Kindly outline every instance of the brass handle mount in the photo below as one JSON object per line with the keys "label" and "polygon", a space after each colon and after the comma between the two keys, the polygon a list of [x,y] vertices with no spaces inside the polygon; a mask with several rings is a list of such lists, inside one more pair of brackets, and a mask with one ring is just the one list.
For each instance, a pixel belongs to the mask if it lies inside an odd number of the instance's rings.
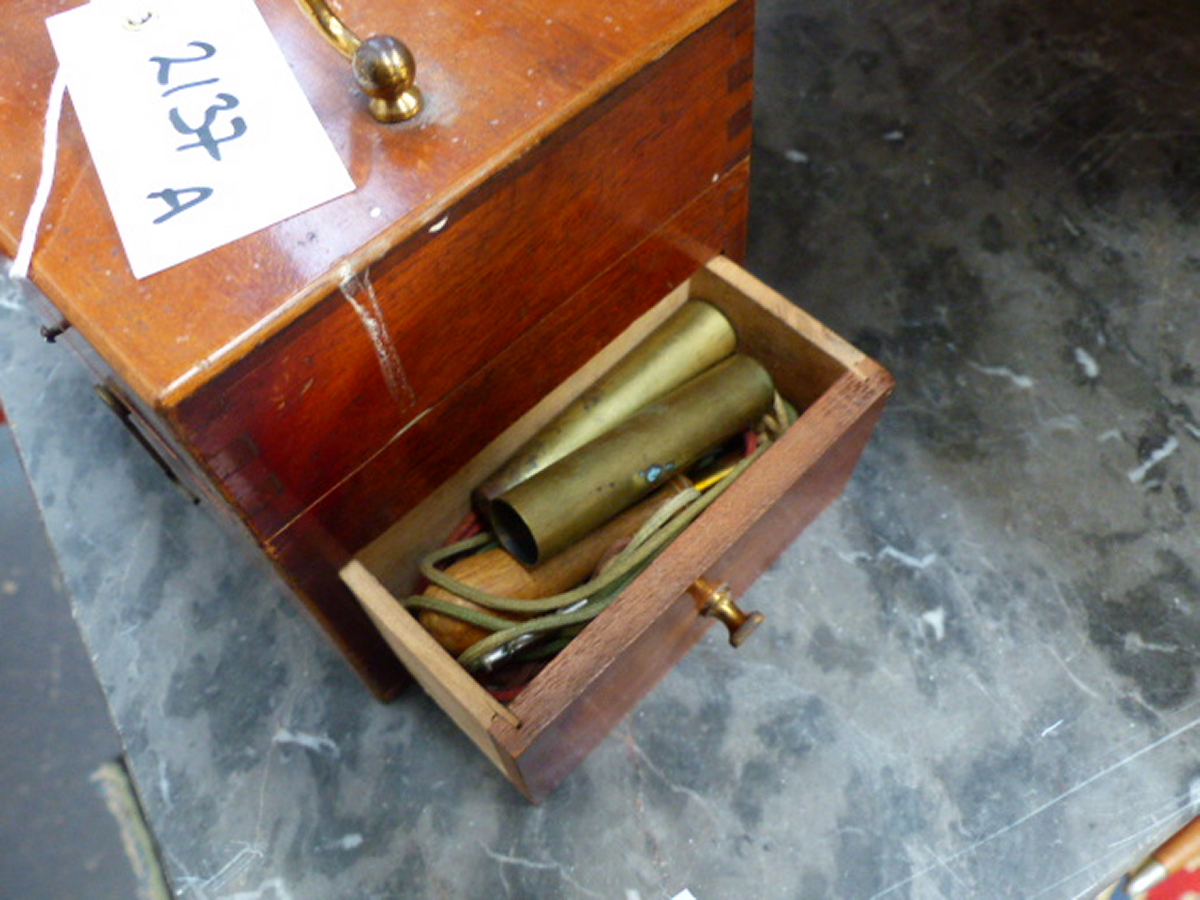
{"label": "brass handle mount", "polygon": [[740,609],[728,584],[715,585],[703,578],[699,578],[688,588],[688,592],[697,600],[700,614],[716,618],[725,625],[729,633],[729,644],[736,648],[741,646],[765,619],[764,615],[758,611],[745,612]]}
{"label": "brass handle mount", "polygon": [[421,91],[415,84],[416,62],[411,50],[398,39],[385,35],[378,35],[362,40],[334,13],[325,0],[297,0],[311,17],[328,41],[351,62],[353,75],[360,88],[369,99],[368,106],[370,113],[380,122],[391,124],[411,119],[422,109],[424,101]]}

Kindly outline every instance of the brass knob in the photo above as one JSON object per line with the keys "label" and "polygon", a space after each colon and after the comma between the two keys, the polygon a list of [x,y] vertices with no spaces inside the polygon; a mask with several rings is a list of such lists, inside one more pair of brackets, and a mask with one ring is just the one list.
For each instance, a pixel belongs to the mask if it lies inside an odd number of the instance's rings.
{"label": "brass knob", "polygon": [[363,41],[334,13],[325,0],[300,0],[302,6],[311,16],[327,40],[352,62],[352,69],[356,82],[369,99],[368,109],[379,122],[392,123],[404,121],[416,115],[423,106],[423,96],[415,84],[416,63],[412,53],[405,44],[393,37],[378,35]]}
{"label": "brass knob", "polygon": [[413,117],[422,109],[423,96],[414,83],[416,64],[413,55],[407,46],[395,38],[384,35],[377,35],[363,41],[354,54],[352,61],[354,76],[359,86],[369,98],[369,110],[379,122],[392,123],[404,121]]}
{"label": "brass knob", "polygon": [[722,622],[728,630],[730,643],[734,648],[741,646],[766,618],[762,613],[755,611],[747,613],[741,610],[737,604],[728,584],[715,585],[703,578],[699,578],[688,588],[688,592],[698,601],[700,614],[713,617]]}

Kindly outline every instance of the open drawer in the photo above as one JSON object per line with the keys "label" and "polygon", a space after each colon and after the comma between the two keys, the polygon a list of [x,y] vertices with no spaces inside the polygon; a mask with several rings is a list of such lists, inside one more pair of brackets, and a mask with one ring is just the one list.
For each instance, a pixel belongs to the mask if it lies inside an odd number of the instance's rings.
{"label": "open drawer", "polygon": [[[719,257],[693,275],[488,446],[431,496],[353,558],[341,574],[412,675],[489,758],[528,797],[535,801],[553,789],[700,637],[711,623],[687,589],[699,578],[728,585],[735,594],[744,590],[845,486],[891,390],[893,380],[885,370],[731,262]],[[512,701],[503,705],[479,685],[396,600],[412,592],[419,560],[468,512],[470,491],[560,410],[684,302],[695,297],[717,306],[735,326],[741,351],[755,358],[770,372],[780,393],[801,411],[800,418],[671,544]]]}

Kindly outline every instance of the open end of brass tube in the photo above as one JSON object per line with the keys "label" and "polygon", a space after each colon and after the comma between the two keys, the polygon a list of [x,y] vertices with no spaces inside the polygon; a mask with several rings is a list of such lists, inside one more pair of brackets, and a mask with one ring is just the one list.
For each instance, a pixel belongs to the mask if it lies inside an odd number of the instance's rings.
{"label": "open end of brass tube", "polygon": [[536,538],[522,517],[505,500],[497,499],[491,502],[489,509],[494,532],[503,548],[527,566],[539,563],[540,551]]}

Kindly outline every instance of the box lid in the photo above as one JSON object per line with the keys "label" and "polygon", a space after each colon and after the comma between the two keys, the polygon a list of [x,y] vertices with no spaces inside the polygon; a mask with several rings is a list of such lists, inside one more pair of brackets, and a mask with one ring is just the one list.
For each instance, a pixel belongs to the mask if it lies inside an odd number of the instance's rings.
{"label": "box lid", "polygon": [[[136,281],[130,272],[71,104],[64,105],[55,181],[33,258],[31,279],[141,399],[154,406],[170,406],[331,293],[349,271],[361,270],[412,234],[435,225],[448,208],[543,141],[550,134],[732,4],[729,0],[612,0],[604,4],[528,0],[500,3],[458,0],[352,0],[339,9],[348,25],[362,36],[378,33],[396,35],[413,49],[426,108],[415,120],[399,125],[381,125],[369,116],[351,78],[348,63],[326,42],[295,0],[258,0],[259,7],[356,184],[356,191],[159,274]],[[56,62],[43,19],[79,4],[70,0],[19,3],[0,18],[0,44],[11,50],[0,56],[0,82],[7,86],[0,128],[0,247],[13,254],[38,181],[46,104]]]}

